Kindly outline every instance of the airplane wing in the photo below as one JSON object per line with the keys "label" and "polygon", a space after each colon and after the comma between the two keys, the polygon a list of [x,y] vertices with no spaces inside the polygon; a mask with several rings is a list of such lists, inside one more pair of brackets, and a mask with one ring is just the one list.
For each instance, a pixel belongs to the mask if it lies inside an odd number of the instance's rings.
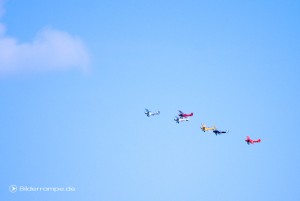
{"label": "airplane wing", "polygon": [[178,110],[179,114],[185,114],[180,110]]}
{"label": "airplane wing", "polygon": [[151,112],[147,109],[145,109],[146,112]]}

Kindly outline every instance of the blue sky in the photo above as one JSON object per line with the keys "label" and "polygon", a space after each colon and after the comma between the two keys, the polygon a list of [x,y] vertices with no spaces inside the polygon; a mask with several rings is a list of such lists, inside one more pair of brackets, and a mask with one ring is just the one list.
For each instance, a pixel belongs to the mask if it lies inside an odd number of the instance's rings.
{"label": "blue sky", "polygon": [[[8,0],[0,2],[0,98],[1,116],[0,138],[1,176],[0,193],[2,200],[90,200],[171,201],[216,200],[232,201],[249,200],[296,201],[300,199],[300,156],[298,148],[299,136],[297,129],[299,123],[300,101],[299,78],[300,50],[299,1],[214,1],[210,2],[202,1],[40,1],[29,0],[22,2]],[[8,189],[11,184],[19,186],[48,187],[76,187],[76,192],[22,192],[10,193]],[[231,130],[227,135],[216,136],[209,132],[203,133],[200,129],[201,123]],[[179,109],[194,114],[190,121],[178,125],[173,120]],[[143,113],[145,108],[162,111],[159,116],[148,118]],[[262,143],[248,146],[244,141],[248,134],[254,139],[261,138]]]}

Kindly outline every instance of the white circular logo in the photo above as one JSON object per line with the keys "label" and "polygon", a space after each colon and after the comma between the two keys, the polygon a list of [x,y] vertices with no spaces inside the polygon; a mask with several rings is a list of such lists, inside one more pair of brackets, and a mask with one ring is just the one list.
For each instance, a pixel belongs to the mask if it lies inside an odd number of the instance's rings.
{"label": "white circular logo", "polygon": [[13,193],[17,192],[17,186],[15,185],[11,185],[9,186],[9,190],[12,194]]}

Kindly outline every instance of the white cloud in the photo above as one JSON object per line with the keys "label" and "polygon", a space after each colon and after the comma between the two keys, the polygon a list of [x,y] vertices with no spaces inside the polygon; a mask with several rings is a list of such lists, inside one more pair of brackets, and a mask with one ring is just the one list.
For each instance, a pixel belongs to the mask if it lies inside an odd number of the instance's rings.
{"label": "white cloud", "polygon": [[[63,70],[77,68],[87,72],[90,60],[90,57],[84,43],[79,37],[73,36],[66,32],[53,29],[47,28],[38,33],[31,43],[19,43],[17,39],[12,37],[6,36],[5,31],[5,26],[0,23],[0,74],[5,74],[42,71],[53,70]],[[0,1],[0,15],[4,13],[1,0]]]}

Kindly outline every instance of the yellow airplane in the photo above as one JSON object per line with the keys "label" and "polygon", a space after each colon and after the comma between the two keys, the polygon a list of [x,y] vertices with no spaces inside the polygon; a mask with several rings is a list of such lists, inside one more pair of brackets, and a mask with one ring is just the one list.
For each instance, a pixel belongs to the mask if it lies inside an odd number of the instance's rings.
{"label": "yellow airplane", "polygon": [[204,123],[200,124],[202,125],[201,128],[203,132],[211,130],[216,130],[216,127],[215,126],[211,127],[207,127]]}

